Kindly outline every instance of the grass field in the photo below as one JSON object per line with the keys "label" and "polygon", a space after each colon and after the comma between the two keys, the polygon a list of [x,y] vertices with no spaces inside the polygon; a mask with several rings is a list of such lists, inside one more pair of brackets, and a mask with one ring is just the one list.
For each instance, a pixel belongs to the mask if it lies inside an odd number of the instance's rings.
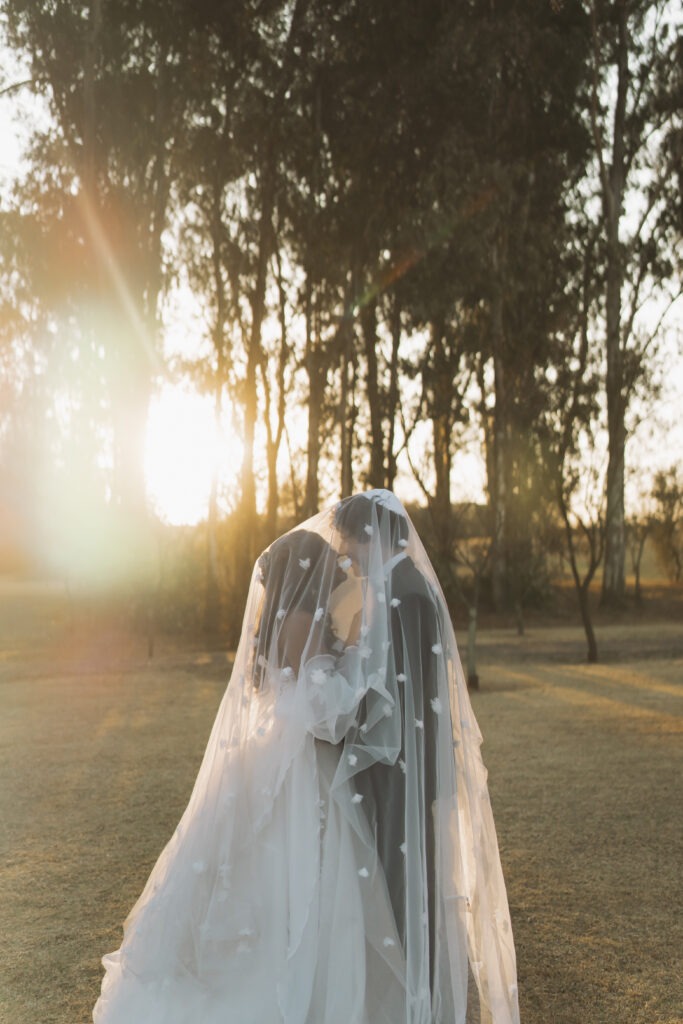
{"label": "grass field", "polygon": [[[582,664],[584,649],[581,630],[570,626],[537,627],[520,639],[509,630],[491,629],[481,634],[481,691],[472,697],[485,740],[484,750],[516,938],[522,1024],[671,1024],[683,1022],[681,869],[683,865],[681,775],[683,756],[683,628],[673,622],[605,624],[600,631],[606,661],[594,667]],[[142,640],[125,638],[94,620],[69,630],[56,592],[6,588],[0,590],[0,1017],[1,1024],[86,1024],[98,992],[101,954],[118,946],[121,923],[185,806],[227,675],[227,656],[160,643],[153,663],[145,663]]]}

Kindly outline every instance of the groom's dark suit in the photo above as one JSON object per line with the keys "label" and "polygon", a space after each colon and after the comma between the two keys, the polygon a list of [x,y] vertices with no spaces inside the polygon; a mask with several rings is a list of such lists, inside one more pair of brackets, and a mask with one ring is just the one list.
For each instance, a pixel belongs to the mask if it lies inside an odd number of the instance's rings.
{"label": "groom's dark suit", "polygon": [[[412,691],[415,718],[423,722],[423,729],[416,730],[416,741],[424,743],[424,759],[418,757],[418,763],[424,764],[424,773],[417,783],[424,793],[422,805],[426,819],[422,824],[426,838],[426,876],[428,895],[430,958],[433,966],[435,925],[434,888],[435,850],[432,805],[436,795],[436,715],[430,703],[437,695],[436,656],[433,647],[440,642],[439,616],[432,589],[410,558],[404,557],[391,571],[386,591],[401,603],[390,607],[392,648],[397,674],[404,673]],[[384,871],[399,933],[405,948],[405,857],[401,848],[405,837],[406,795],[405,777],[398,761],[394,765],[376,764],[356,776],[356,786],[363,795],[371,826],[375,832],[378,855]],[[399,686],[402,723],[406,722],[404,690]],[[405,736],[402,732],[399,760],[405,760]]]}

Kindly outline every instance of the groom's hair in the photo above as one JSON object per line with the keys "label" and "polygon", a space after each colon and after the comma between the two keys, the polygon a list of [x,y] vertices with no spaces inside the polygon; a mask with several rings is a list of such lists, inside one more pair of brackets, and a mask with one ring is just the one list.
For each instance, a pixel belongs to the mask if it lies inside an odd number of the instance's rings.
{"label": "groom's hair", "polygon": [[361,493],[344,500],[336,507],[334,517],[335,526],[344,537],[351,538],[361,543],[368,542],[371,536],[367,528],[374,526],[373,509],[381,537],[388,539],[393,550],[403,541],[407,542],[409,533],[408,517],[399,514],[385,505],[381,501],[370,499]]}

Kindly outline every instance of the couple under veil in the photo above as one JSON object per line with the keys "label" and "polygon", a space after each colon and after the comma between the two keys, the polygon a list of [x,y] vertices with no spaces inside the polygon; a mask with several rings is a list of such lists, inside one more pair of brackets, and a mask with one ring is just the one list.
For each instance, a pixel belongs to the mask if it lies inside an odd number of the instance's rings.
{"label": "couple under veil", "polygon": [[121,949],[104,957],[105,975],[93,1017],[97,1024],[518,1024],[515,949],[480,746],[481,736],[471,708],[446,605],[431,564],[401,503],[390,491],[376,490],[354,495],[279,538],[259,558],[252,577],[239,648],[189,804],[127,920]]}

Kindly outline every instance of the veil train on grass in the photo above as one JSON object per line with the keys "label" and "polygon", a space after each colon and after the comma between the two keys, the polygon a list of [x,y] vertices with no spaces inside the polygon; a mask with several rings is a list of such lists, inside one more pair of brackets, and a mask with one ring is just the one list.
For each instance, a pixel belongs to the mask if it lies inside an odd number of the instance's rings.
{"label": "veil train on grass", "polygon": [[238,652],[187,809],[126,922],[121,949],[104,957],[105,977],[93,1016],[96,1024],[462,1024],[468,1021],[515,1024],[519,1021],[514,946],[477,725],[470,702],[445,601],[429,559],[404,508],[390,491],[370,491],[348,498],[281,537],[264,552],[254,568]]}

